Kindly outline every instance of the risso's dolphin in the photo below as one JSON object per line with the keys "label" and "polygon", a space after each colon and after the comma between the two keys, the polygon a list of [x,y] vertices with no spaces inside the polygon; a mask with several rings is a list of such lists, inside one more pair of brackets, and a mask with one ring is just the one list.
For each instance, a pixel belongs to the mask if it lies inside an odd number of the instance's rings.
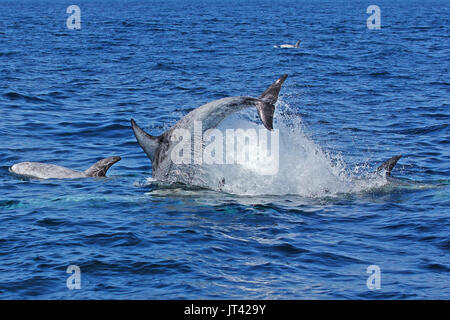
{"label": "risso's dolphin", "polygon": [[289,44],[284,44],[277,46],[274,47],[278,48],[299,48],[299,47],[301,40],[298,40],[295,45]]}
{"label": "risso's dolphin", "polygon": [[83,172],[73,170],[60,166],[36,162],[23,162],[15,164],[9,168],[11,172],[16,174],[39,179],[68,179],[94,177],[102,177],[106,176],[106,173],[112,165],[121,160],[121,157],[117,156],[106,158],[99,161]]}
{"label": "risso's dolphin", "polygon": [[[215,128],[228,116],[243,109],[251,107],[255,107],[262,122],[266,129],[273,130],[273,118],[275,107],[281,87],[288,75],[286,73],[271,85],[257,98],[242,96],[224,98],[210,102],[195,109],[182,118],[171,128],[159,136],[153,136],[147,133],[137,125],[135,121],[131,119],[132,128],[138,143],[152,162],[152,177],[158,180],[184,182],[188,184],[190,180],[189,174],[182,170],[174,164],[171,158],[171,153],[175,145],[174,141],[180,141],[174,132],[175,129],[185,129],[194,133],[194,122],[201,122],[202,126],[202,134],[209,129]],[[171,179],[171,172],[174,172],[175,179]]]}
{"label": "risso's dolphin", "polygon": [[387,178],[391,176],[391,172],[394,167],[398,161],[402,156],[403,155],[398,155],[394,156],[384,162],[377,168],[376,172],[379,173],[384,171]]}

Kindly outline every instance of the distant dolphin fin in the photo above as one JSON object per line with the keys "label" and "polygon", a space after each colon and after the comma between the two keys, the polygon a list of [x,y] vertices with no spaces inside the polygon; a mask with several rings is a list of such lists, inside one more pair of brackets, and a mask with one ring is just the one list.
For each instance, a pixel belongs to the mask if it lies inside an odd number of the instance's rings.
{"label": "distant dolphin fin", "polygon": [[160,141],[160,136],[153,136],[147,133],[142,129],[141,129],[134,120],[135,119],[131,119],[131,122],[132,128],[138,143],[150,159],[153,162],[155,158],[155,153],[157,148],[158,148]]}
{"label": "distant dolphin fin", "polygon": [[117,156],[113,156],[113,157],[106,158],[101,160],[97,162],[85,171],[84,172],[86,176],[93,177],[105,177],[108,170],[112,165],[121,160],[121,157]]}
{"label": "distant dolphin fin", "polygon": [[398,161],[402,156],[403,155],[397,155],[387,160],[377,168],[377,172],[384,170],[386,171],[386,176],[390,176],[392,170]]}
{"label": "distant dolphin fin", "polygon": [[273,117],[275,109],[275,104],[277,101],[280,90],[282,85],[288,76],[289,75],[285,74],[282,76],[265,90],[258,99],[260,100],[256,104],[259,116],[265,127],[269,130],[273,130]]}

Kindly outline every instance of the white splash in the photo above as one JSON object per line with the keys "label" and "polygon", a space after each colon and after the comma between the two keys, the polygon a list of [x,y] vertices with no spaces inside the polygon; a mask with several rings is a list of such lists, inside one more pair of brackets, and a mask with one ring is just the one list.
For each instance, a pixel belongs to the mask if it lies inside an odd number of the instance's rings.
{"label": "white splash", "polygon": [[[306,197],[318,197],[333,196],[341,194],[357,193],[384,186],[388,182],[383,175],[369,173],[359,174],[360,168],[348,169],[340,154],[334,155],[322,149],[319,145],[306,135],[300,117],[285,116],[281,110],[290,109],[286,103],[279,101],[277,105],[277,111],[275,115],[276,127],[279,131],[279,156],[241,164],[216,164],[208,165],[204,164],[196,168],[192,184],[232,194],[253,196],[262,195],[298,195]],[[225,129],[254,129],[258,130],[263,127],[255,116],[254,110],[247,110],[233,115],[225,120],[218,129],[225,131]],[[278,166],[276,174],[263,174],[262,166]],[[257,152],[258,145],[247,146],[249,152]],[[277,164],[266,163],[274,158]],[[225,153],[236,151],[224,149]]]}

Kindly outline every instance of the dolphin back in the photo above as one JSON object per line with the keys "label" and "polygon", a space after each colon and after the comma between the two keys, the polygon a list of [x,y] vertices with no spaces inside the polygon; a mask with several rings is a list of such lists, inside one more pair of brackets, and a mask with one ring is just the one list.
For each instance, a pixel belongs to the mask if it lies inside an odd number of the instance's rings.
{"label": "dolphin back", "polygon": [[49,179],[78,178],[82,178],[87,176],[82,172],[72,170],[68,168],[52,164],[41,163],[37,162],[22,162],[13,165],[9,169],[12,173],[23,176],[40,179]]}

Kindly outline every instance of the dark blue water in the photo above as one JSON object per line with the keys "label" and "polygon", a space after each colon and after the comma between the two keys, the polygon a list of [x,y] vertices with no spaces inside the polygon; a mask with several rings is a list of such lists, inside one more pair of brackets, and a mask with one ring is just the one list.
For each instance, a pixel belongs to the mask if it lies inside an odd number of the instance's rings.
{"label": "dark blue water", "polygon": [[[450,211],[449,142],[450,7],[448,1],[278,1],[0,1],[0,191],[0,298],[5,299],[254,299],[450,299],[449,218]],[[289,74],[277,105],[276,126],[289,134],[286,143],[298,145],[283,150],[281,157],[292,161],[284,170],[283,185],[247,178],[248,185],[226,192],[160,185],[151,180],[151,164],[136,142],[128,121],[132,117],[151,133],[160,134],[193,108],[222,97],[241,95],[257,96],[284,72]],[[7,168],[19,161],[40,161],[83,170],[99,159],[118,154],[124,159],[111,168],[106,179],[50,180],[25,179],[12,175]],[[367,178],[379,163],[396,154],[404,154],[393,172],[393,181]],[[66,8],[73,3],[81,7],[81,30],[66,29]],[[366,8],[373,3],[381,8],[381,30],[368,30]],[[81,267],[81,289],[69,290],[66,285],[68,265]],[[368,265],[380,266],[381,289],[371,290],[366,286]],[[278,49],[273,46],[300,40],[300,49]],[[323,160],[323,166],[313,166],[308,157],[313,154]]]}

